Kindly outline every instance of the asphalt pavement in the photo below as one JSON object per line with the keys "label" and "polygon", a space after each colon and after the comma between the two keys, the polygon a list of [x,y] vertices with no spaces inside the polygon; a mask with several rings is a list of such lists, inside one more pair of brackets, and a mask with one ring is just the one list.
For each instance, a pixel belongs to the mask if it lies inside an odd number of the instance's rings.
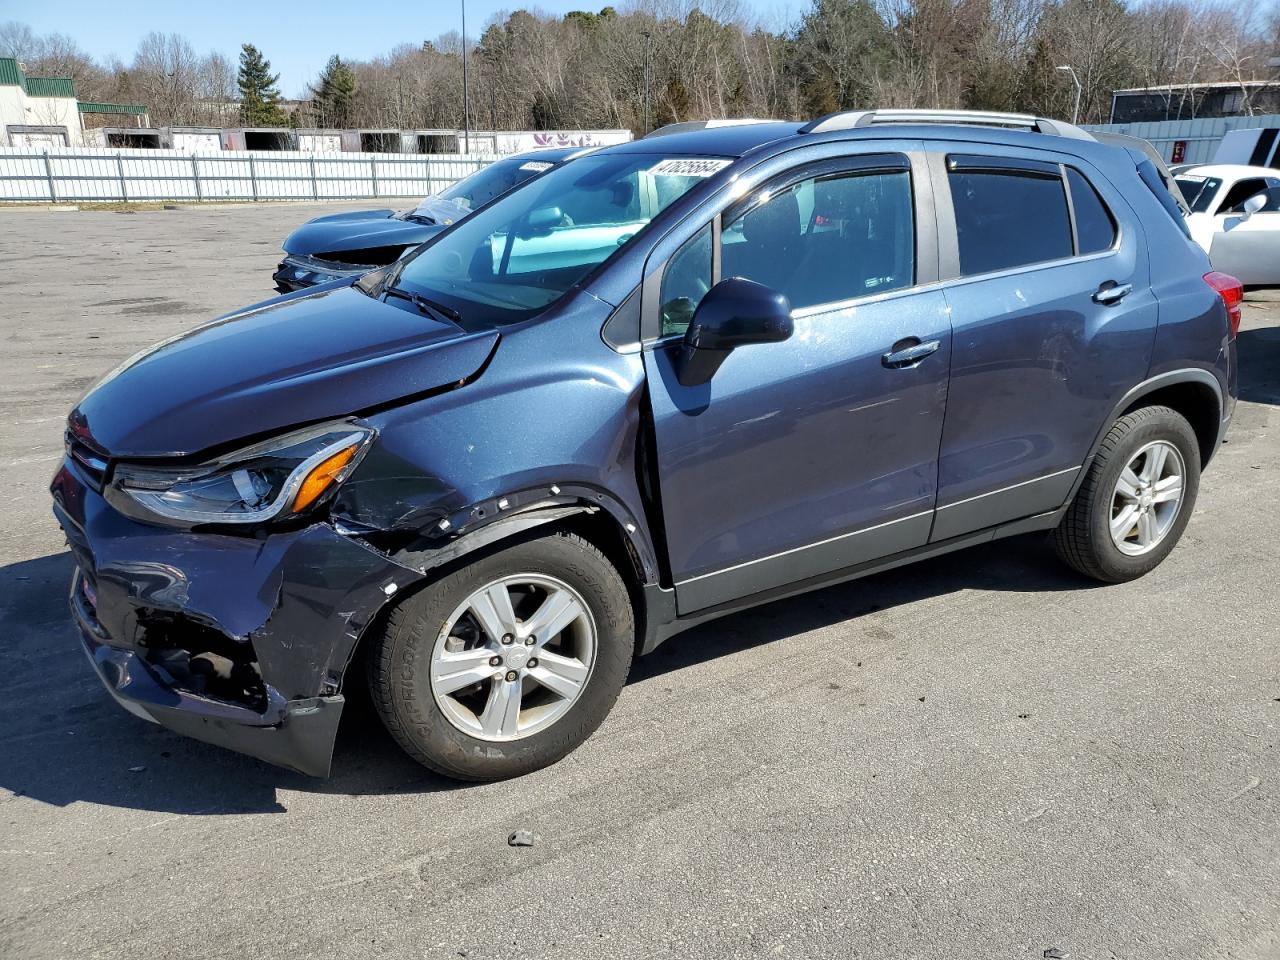
{"label": "asphalt pavement", "polygon": [[[330,780],[314,780],[173,735],[112,704],[81,654],[64,605],[71,562],[49,508],[47,485],[61,456],[63,418],[88,384],[139,348],[267,295],[280,239],[301,219],[340,207],[292,204],[117,213],[0,209],[0,507],[0,957],[650,958],[1041,958],[1050,949],[1072,958],[1278,958],[1280,953],[1280,295],[1254,295],[1239,339],[1243,395],[1228,442],[1207,471],[1187,534],[1166,563],[1138,583],[1100,587],[1060,567],[1041,536],[1004,541],[768,606],[689,631],[639,663],[613,714],[586,745],[557,766],[511,782],[463,787],[430,774],[400,754],[361,699],[345,714]],[[533,831],[533,847],[507,846],[515,829]]]}

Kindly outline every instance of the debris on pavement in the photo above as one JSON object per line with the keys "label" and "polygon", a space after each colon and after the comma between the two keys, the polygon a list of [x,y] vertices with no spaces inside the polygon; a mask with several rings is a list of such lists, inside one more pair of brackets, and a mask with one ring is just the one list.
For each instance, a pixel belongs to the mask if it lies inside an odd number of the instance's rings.
{"label": "debris on pavement", "polygon": [[534,844],[534,835],[532,831],[528,830],[516,830],[509,835],[508,840],[509,845],[515,847],[532,847]]}

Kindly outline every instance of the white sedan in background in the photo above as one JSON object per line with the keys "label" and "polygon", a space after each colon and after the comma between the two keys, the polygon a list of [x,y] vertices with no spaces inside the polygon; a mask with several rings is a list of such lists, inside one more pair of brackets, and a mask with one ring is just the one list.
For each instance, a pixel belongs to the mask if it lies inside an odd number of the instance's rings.
{"label": "white sedan in background", "polygon": [[1242,165],[1210,164],[1181,169],[1175,176],[1175,181],[1190,208],[1187,223],[1194,240],[1207,251],[1215,269],[1236,277],[1247,286],[1280,286],[1280,169]]}

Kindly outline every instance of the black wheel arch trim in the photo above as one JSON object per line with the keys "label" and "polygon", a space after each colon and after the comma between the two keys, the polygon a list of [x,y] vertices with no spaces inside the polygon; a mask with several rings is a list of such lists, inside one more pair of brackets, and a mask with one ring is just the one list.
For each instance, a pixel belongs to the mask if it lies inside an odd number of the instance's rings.
{"label": "black wheel arch trim", "polygon": [[1087,456],[1065,502],[1070,505],[1086,477],[1099,448],[1116,420],[1139,400],[1162,389],[1181,384],[1198,384],[1209,387],[1215,396],[1217,406],[1216,421],[1219,425],[1218,433],[1213,446],[1214,451],[1221,444],[1225,430],[1224,412],[1225,408],[1223,387],[1217,376],[1208,368],[1190,367],[1172,370],[1146,379],[1126,391],[1116,403],[1100,427],[1091,445]]}

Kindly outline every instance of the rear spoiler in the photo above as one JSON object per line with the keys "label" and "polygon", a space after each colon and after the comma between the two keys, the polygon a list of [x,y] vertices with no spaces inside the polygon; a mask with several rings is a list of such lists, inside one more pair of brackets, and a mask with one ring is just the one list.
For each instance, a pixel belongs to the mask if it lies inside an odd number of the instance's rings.
{"label": "rear spoiler", "polygon": [[1159,153],[1149,141],[1139,138],[1112,132],[1093,131],[1094,138],[1100,142],[1140,153],[1152,163],[1169,193],[1184,217],[1188,216],[1191,211],[1175,181],[1172,173]]}

